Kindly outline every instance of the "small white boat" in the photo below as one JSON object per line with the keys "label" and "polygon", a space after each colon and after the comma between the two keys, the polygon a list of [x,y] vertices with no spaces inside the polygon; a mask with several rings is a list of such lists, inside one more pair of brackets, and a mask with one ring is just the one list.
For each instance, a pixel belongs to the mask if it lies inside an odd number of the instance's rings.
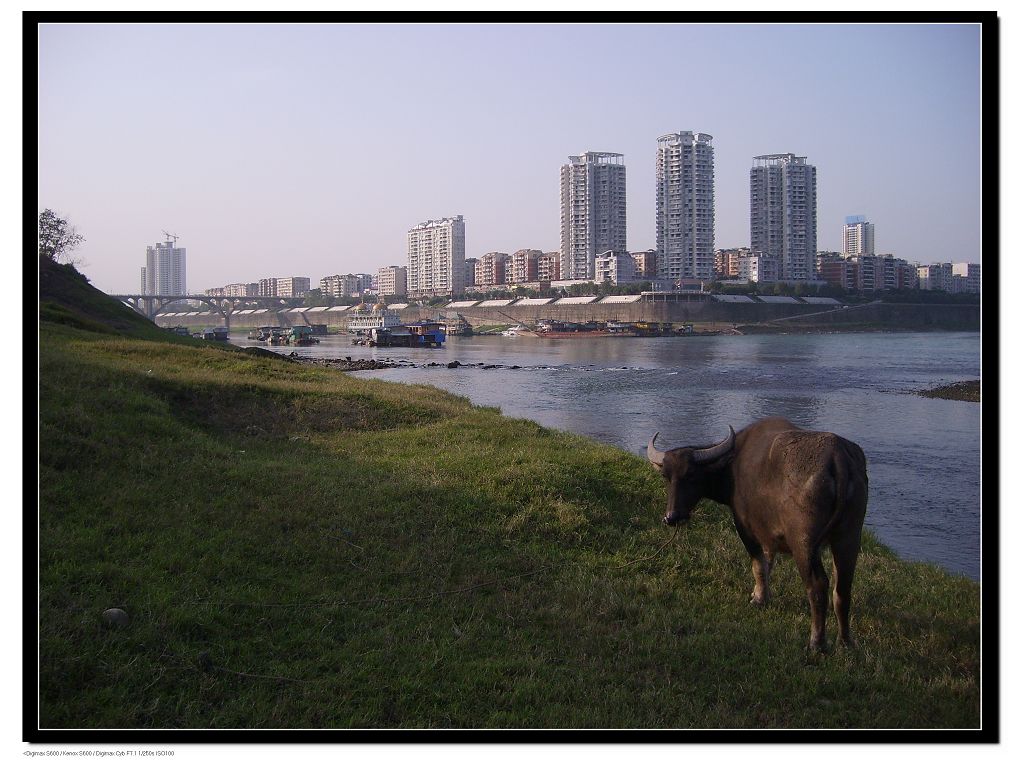
{"label": "small white boat", "polygon": [[509,328],[500,333],[504,336],[511,337],[519,336],[529,331],[528,329],[522,325],[518,324]]}

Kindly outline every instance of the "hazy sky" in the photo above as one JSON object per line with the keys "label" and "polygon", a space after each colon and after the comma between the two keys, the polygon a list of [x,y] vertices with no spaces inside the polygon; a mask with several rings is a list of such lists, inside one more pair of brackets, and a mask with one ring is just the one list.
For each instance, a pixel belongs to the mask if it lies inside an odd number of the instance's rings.
{"label": "hazy sky", "polygon": [[323,275],[375,270],[385,264],[406,264],[406,229],[426,219],[464,214],[468,257],[523,248],[559,250],[559,169],[569,155],[591,150],[624,153],[628,176],[628,247],[633,250],[655,247],[655,156],[657,136],[687,129],[714,136],[716,181],[716,247],[748,245],[748,175],[753,155],[792,152],[818,167],[818,247],[839,250],[844,216],[864,213],[876,226],[876,249],[918,262],[980,260],[980,29],[961,25],[260,25],[42,25],[39,60],[39,208],[50,207],[71,220],[88,240],[78,252],[94,285],[109,292],[137,292],[146,246],[175,231],[186,249],[189,292],[272,276],[309,276],[315,286]]}

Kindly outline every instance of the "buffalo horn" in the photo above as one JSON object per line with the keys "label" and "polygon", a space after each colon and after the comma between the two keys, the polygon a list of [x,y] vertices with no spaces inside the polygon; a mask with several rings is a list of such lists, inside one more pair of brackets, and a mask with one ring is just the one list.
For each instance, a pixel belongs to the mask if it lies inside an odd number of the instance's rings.
{"label": "buffalo horn", "polygon": [[655,440],[659,434],[657,431],[656,433],[649,442],[647,449],[647,456],[649,461],[654,465],[660,469],[663,465],[665,454],[664,452],[657,449],[654,445]]}
{"label": "buffalo horn", "polygon": [[730,433],[723,441],[716,445],[702,449],[697,449],[692,452],[692,460],[697,464],[709,462],[718,458],[729,452],[732,449],[735,442],[735,435],[732,426],[729,426]]}

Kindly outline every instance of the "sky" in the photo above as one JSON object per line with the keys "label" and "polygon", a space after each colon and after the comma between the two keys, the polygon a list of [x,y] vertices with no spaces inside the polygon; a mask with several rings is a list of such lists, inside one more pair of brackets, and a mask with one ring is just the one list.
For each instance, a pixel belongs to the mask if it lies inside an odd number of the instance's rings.
{"label": "sky", "polygon": [[862,213],[875,225],[876,249],[915,262],[980,261],[980,29],[974,25],[532,24],[457,25],[51,24],[39,27],[39,209],[53,208],[87,239],[75,254],[94,285],[110,293],[137,293],[147,247],[175,232],[186,251],[189,292],[273,276],[310,276],[375,271],[383,265],[406,265],[406,230],[422,221],[463,214],[468,258],[492,251],[559,250],[559,169],[569,156],[591,150],[624,153],[628,179],[628,248],[655,248],[655,154],[658,135],[687,130],[710,133],[715,147],[716,247],[749,245],[749,169],[755,155],[793,152],[817,167],[819,250],[840,250],[844,217]]}

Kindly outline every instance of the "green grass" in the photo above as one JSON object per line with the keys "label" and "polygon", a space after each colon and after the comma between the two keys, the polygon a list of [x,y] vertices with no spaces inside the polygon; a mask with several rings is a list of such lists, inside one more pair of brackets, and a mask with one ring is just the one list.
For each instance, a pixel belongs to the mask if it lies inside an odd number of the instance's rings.
{"label": "green grass", "polygon": [[[132,337],[103,330],[110,322],[71,289],[45,315],[73,314],[76,321],[43,321],[40,357],[40,707],[42,727],[129,728],[631,728],[975,728],[979,726],[979,587],[933,566],[902,561],[868,535],[857,572],[854,621],[859,648],[815,656],[806,650],[809,624],[806,596],[791,560],[782,559],[773,578],[774,602],[763,611],[750,606],[751,570],[726,509],[707,502],[659,555],[646,561],[669,537],[660,520],[666,496],[661,480],[642,459],[592,441],[499,414],[433,388],[379,382],[135,328]],[[104,627],[101,612],[115,606],[127,610],[132,622],[124,629]]]}

